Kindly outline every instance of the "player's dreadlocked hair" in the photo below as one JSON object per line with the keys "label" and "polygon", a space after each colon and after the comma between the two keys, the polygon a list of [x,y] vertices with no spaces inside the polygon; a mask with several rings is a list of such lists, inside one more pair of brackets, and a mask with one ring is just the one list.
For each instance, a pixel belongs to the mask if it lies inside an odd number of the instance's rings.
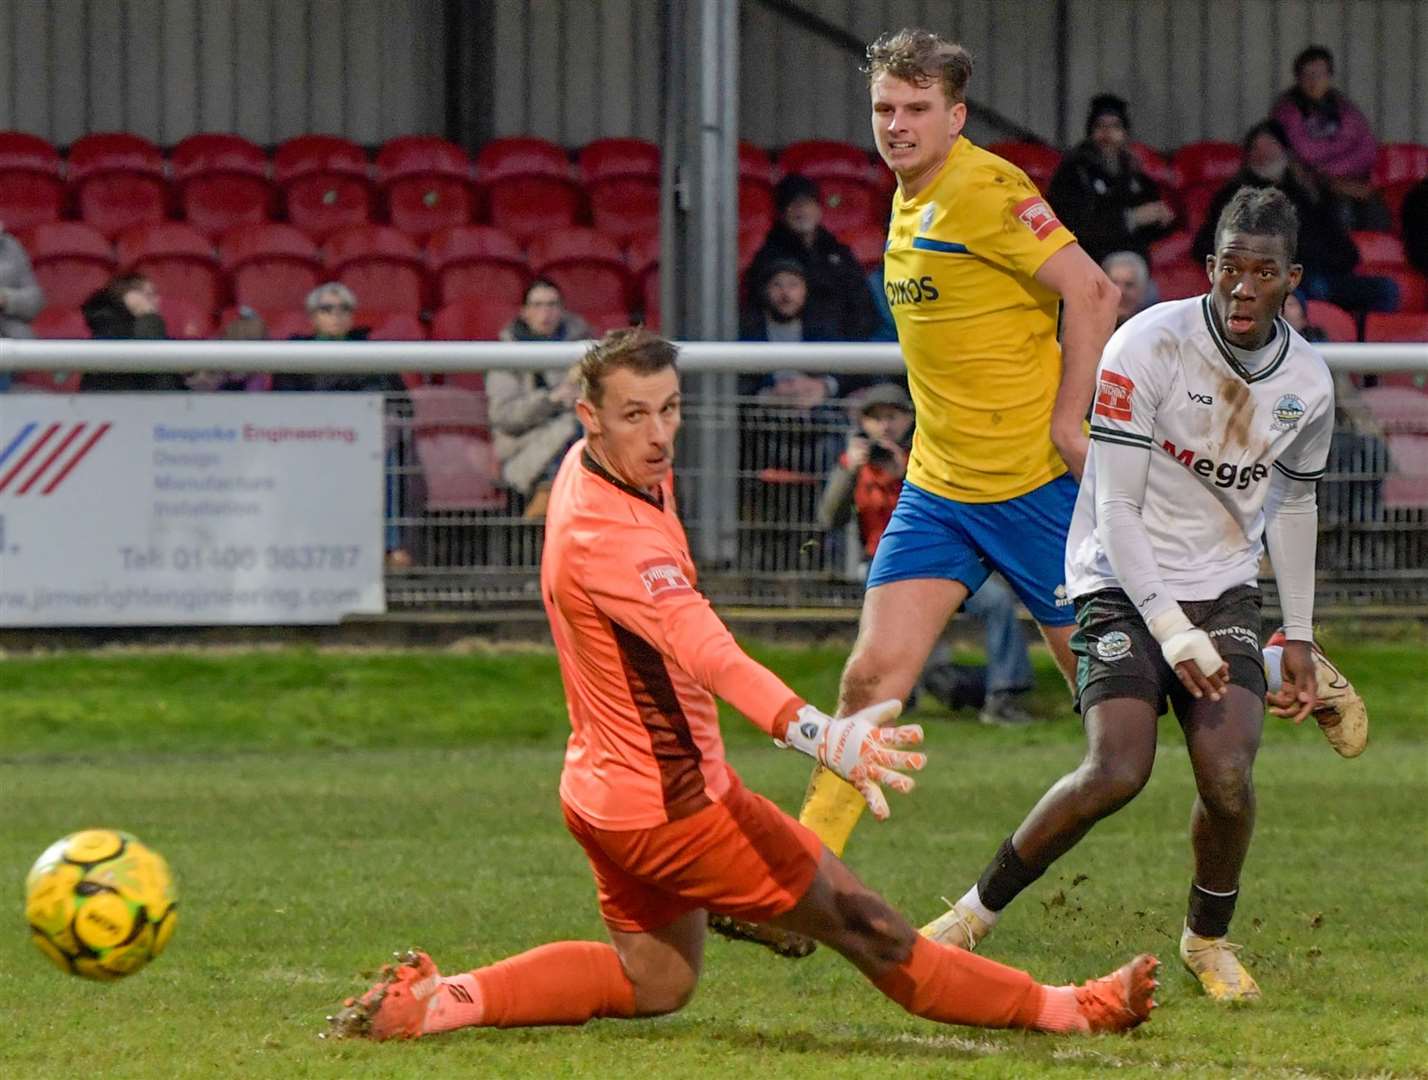
{"label": "player's dreadlocked hair", "polygon": [[1286,194],[1276,187],[1256,187],[1246,186],[1239,188],[1225,207],[1218,220],[1215,235],[1217,249],[1223,236],[1228,232],[1281,236],[1292,262],[1297,250],[1299,221],[1296,209]]}
{"label": "player's dreadlocked hair", "polygon": [[582,358],[579,365],[582,396],[593,405],[600,405],[603,391],[603,380],[608,373],[618,368],[626,368],[639,375],[648,375],[675,366],[678,350],[673,343],[641,327],[632,327],[608,331],[603,338],[591,345]]}
{"label": "player's dreadlocked hair", "polygon": [[972,74],[973,63],[970,53],[960,45],[949,41],[930,31],[916,28],[906,28],[896,32],[885,33],[867,48],[865,64],[862,69],[870,81],[885,73],[924,89],[939,81],[949,104],[964,103],[967,84]]}

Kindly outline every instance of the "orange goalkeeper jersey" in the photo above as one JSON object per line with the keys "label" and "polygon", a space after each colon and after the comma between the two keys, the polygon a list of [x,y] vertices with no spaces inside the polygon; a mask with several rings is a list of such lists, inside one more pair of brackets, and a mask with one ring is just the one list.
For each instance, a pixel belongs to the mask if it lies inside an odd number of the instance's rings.
{"label": "orange goalkeeper jersey", "polygon": [[581,440],[568,452],[556,477],[548,506],[541,574],[542,593],[558,654],[571,725],[560,789],[561,799],[593,826],[615,830],[651,828],[692,814],[725,796],[730,784],[714,697],[721,697],[770,734],[778,734],[803,701],[776,676],[746,655],[696,587],[695,567],[676,510],[671,478],[654,495],[622,483],[594,460]]}

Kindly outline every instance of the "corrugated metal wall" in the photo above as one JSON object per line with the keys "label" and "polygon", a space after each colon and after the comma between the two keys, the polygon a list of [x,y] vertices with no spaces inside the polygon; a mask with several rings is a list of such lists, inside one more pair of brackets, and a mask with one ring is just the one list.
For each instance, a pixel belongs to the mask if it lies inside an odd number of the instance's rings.
{"label": "corrugated metal wall", "polygon": [[168,145],[198,130],[234,131],[266,145],[303,132],[334,132],[370,144],[406,132],[440,131],[443,121],[443,30],[441,0],[0,0],[0,127],[31,131],[62,145],[89,131],[128,129]]}

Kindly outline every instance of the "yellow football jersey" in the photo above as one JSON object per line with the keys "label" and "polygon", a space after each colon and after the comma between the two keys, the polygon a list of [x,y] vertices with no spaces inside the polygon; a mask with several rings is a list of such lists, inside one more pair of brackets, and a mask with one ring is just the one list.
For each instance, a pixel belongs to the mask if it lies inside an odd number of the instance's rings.
{"label": "yellow football jersey", "polygon": [[918,419],[907,479],[927,491],[962,502],[995,502],[1018,497],[1060,476],[1067,468],[1051,441],[1049,425],[1061,373],[1061,356],[1057,336],[1059,297],[1032,277],[1052,254],[1075,241],[1022,170],[959,136],[939,173],[916,199],[895,195],[885,258],[885,291],[895,319]]}

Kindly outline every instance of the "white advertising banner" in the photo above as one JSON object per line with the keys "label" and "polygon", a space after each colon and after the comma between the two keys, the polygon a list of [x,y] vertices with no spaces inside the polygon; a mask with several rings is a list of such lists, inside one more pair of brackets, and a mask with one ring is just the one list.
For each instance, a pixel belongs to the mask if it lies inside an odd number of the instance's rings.
{"label": "white advertising banner", "polygon": [[349,614],[385,611],[383,580],[383,403],[379,394],[120,394],[0,394],[0,627],[334,623]]}

